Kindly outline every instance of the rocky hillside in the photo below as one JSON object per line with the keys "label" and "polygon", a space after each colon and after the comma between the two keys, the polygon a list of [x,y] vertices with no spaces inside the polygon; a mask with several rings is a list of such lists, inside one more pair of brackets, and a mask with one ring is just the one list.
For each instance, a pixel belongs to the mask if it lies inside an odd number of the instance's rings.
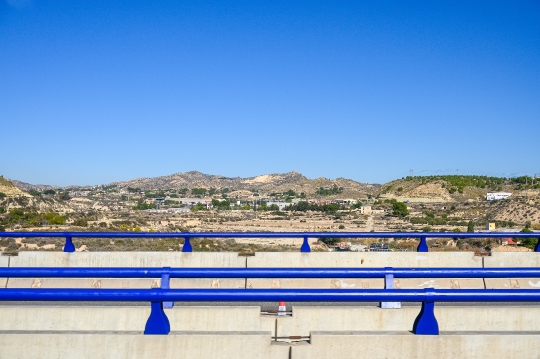
{"label": "rocky hillside", "polygon": [[31,190],[38,191],[48,190],[50,189],[55,190],[61,188],[58,186],[48,185],[38,184],[36,185],[23,182],[16,180],[11,180],[12,184],[16,186],[16,187],[25,191],[33,191]]}
{"label": "rocky hillside", "polygon": [[4,194],[0,195],[0,196],[4,197],[3,195],[7,197],[32,197],[31,195],[17,187],[9,180],[3,177],[0,177],[0,193]]}
{"label": "rocky hillside", "polygon": [[377,190],[380,186],[375,184],[366,184],[357,182],[349,179],[339,178],[332,180],[323,177],[315,179],[309,179],[303,175],[294,171],[283,174],[267,174],[259,176],[246,178],[236,177],[233,178],[216,175],[210,175],[195,171],[174,174],[167,176],[148,178],[141,178],[123,182],[114,182],[109,185],[115,185],[121,188],[139,188],[143,190],[159,189],[204,188],[208,189],[213,188],[220,190],[227,188],[230,191],[258,191],[266,193],[277,192],[284,192],[292,189],[298,193],[304,192],[307,196],[316,196],[316,192],[320,187],[327,188],[331,188],[335,186],[342,189],[338,196],[343,197],[351,197],[355,198],[370,194]]}
{"label": "rocky hillside", "polygon": [[437,176],[415,177],[408,177],[392,181],[383,185],[375,194],[381,198],[394,198],[399,201],[420,202],[458,202],[472,200],[485,200],[487,192],[495,192],[500,191],[512,193],[514,197],[517,196],[522,196],[527,193],[535,196],[540,190],[540,181],[529,177],[507,178],[480,176],[459,176]]}

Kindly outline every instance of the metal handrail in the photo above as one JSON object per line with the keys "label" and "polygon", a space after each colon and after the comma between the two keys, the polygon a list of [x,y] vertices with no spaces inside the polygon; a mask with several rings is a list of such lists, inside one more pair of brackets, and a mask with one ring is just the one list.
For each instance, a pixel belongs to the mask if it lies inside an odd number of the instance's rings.
{"label": "metal handrail", "polygon": [[[428,252],[427,238],[457,238],[461,239],[474,238],[536,238],[540,239],[540,232],[534,232],[529,233],[519,232],[477,232],[471,233],[449,232],[0,232],[0,237],[66,237],[66,243],[64,247],[64,252],[75,252],[75,248],[72,242],[72,238],[185,238],[182,252],[192,252],[192,247],[190,243],[190,238],[304,238],[301,248],[301,252],[310,252],[311,250],[309,245],[308,238],[418,238],[420,239],[417,249],[418,252]],[[540,252],[540,240],[535,247],[535,252]]]}
{"label": "metal handrail", "polygon": [[525,267],[521,268],[394,268],[390,267],[382,268],[171,268],[167,267],[161,268],[154,267],[146,268],[127,268],[123,267],[107,268],[83,267],[72,268],[62,267],[12,267],[8,268],[0,268],[0,278],[113,278],[160,278],[166,275],[170,278],[384,278],[390,274],[395,278],[540,278],[540,268]]}
{"label": "metal handrail", "polygon": [[387,301],[422,302],[422,307],[413,325],[413,333],[423,335],[439,335],[438,324],[434,314],[434,303],[442,301],[447,302],[523,302],[540,301],[540,290],[522,289],[492,289],[488,290],[466,289],[460,290],[430,289],[299,289],[98,289],[22,289],[0,289],[0,301],[147,301],[151,302],[151,312],[145,327],[144,334],[168,334],[170,330],[170,324],[163,308],[163,301],[315,301],[320,302],[333,301],[344,302],[349,301],[360,302]]}

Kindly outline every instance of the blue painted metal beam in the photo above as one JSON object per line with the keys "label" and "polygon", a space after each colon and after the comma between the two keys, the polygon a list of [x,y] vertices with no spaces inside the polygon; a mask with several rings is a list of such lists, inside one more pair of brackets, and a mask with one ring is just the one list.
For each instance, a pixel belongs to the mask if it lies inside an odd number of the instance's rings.
{"label": "blue painted metal beam", "polygon": [[176,301],[287,301],[294,302],[299,301],[372,302],[391,301],[412,302],[506,302],[531,302],[540,301],[540,290],[528,289],[489,289],[485,290],[469,289],[454,290],[450,289],[317,289],[167,289],[78,289],[9,288],[0,290],[0,301],[142,301],[153,302]]}
{"label": "blue painted metal beam", "polygon": [[106,268],[84,267],[71,268],[53,267],[12,267],[10,268],[0,268],[0,278],[113,278],[163,278],[164,274],[171,278],[383,278],[390,274],[395,278],[540,278],[540,268],[400,268],[154,268]]}
{"label": "blue painted metal beam", "polygon": [[449,232],[0,232],[0,237],[60,237],[83,238],[183,238],[187,237],[194,238],[302,238],[306,237],[315,238],[331,237],[332,238],[444,238],[540,238],[540,232],[525,233],[521,232],[479,232],[471,233]]}
{"label": "blue painted metal beam", "polygon": [[[75,248],[72,242],[72,238],[182,238],[186,238],[181,252],[192,252],[193,250],[189,238],[305,238],[301,247],[301,252],[311,252],[307,237],[318,238],[328,237],[333,238],[419,238],[420,240],[417,250],[419,252],[428,252],[427,238],[455,238],[459,239],[474,238],[540,238],[540,233],[536,232],[529,233],[517,232],[478,232],[474,233],[436,232],[432,233],[420,232],[192,232],[98,232],[0,232],[0,237],[66,237],[66,243],[64,247],[64,252],[74,252]],[[540,252],[540,240],[535,246],[535,252]]]}

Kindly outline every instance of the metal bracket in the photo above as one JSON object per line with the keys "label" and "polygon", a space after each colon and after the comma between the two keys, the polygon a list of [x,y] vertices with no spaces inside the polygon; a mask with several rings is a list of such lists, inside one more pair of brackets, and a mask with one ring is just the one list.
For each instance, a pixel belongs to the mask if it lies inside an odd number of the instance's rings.
{"label": "metal bracket", "polygon": [[186,235],[184,244],[182,248],[182,252],[193,252],[192,247],[190,243],[190,237],[187,237]]}
{"label": "metal bracket", "polygon": [[66,236],[66,240],[63,252],[75,252],[75,247],[72,241],[72,237],[70,236]]}
{"label": "metal bracket", "polygon": [[[383,309],[397,309],[401,308],[401,302],[381,302],[379,306]],[[394,275],[390,273],[386,273],[385,276],[385,289],[394,289]],[[385,270],[388,272],[392,270],[392,267],[385,267]]]}
{"label": "metal bracket", "polygon": [[144,334],[147,335],[165,335],[169,334],[170,330],[170,324],[168,319],[163,309],[163,302],[151,302],[151,312],[146,324]]}
{"label": "metal bracket", "polygon": [[[161,277],[161,289],[170,289],[170,275],[169,271],[170,267],[163,267],[164,271]],[[174,306],[174,302],[163,302],[163,308],[173,308]]]}
{"label": "metal bracket", "polygon": [[431,297],[433,294],[433,289],[428,287],[425,291],[425,300],[422,304],[421,310],[419,314],[415,320],[413,327],[413,333],[419,335],[439,335],[439,329],[438,324],[436,318],[434,314],[434,302]]}
{"label": "metal bracket", "polygon": [[420,242],[417,248],[417,252],[428,252],[427,238],[425,237],[421,237],[420,240]]}
{"label": "metal bracket", "polygon": [[311,252],[310,245],[309,247],[308,237],[304,237],[303,243],[301,247],[301,252]]}

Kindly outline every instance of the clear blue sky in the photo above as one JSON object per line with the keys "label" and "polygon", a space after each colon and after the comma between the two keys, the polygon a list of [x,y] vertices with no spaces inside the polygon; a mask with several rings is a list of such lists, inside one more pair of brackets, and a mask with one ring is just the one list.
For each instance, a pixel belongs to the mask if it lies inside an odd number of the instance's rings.
{"label": "clear blue sky", "polygon": [[418,174],[453,173],[508,175],[540,173],[540,1],[530,1],[214,1],[84,1],[0,0],[0,175],[27,182],[62,185],[95,184],[195,170],[228,176],[250,176],[296,170],[312,178],[322,176],[380,183],[408,175],[411,168]]}

